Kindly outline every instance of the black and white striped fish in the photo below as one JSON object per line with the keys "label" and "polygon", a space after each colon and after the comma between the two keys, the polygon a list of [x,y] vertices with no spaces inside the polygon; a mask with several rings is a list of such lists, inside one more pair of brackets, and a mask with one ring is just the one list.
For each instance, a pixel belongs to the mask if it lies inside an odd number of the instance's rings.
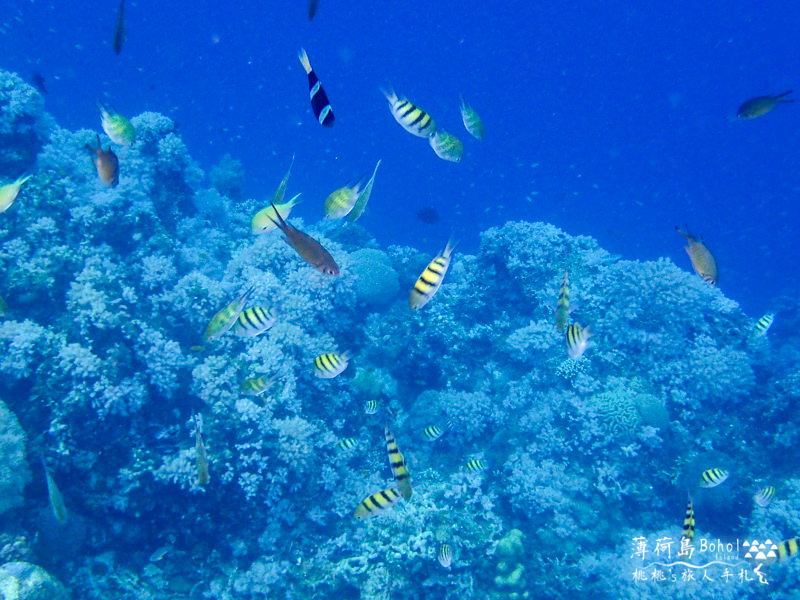
{"label": "black and white striped fish", "polygon": [[309,92],[312,109],[320,124],[328,127],[332,127],[335,119],[332,109],[325,91],[322,86],[320,81],[311,66],[306,52],[302,47],[299,53],[299,58],[308,76],[309,84]]}

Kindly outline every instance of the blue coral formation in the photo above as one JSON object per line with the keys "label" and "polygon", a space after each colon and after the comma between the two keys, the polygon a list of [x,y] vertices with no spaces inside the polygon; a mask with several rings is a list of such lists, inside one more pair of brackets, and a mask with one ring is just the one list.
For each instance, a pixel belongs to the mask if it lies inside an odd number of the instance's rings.
{"label": "blue coral formation", "polygon": [[[800,530],[800,483],[777,457],[800,444],[796,402],[799,386],[796,345],[776,342],[774,359],[748,335],[752,322],[734,301],[666,259],[642,262],[613,257],[589,237],[571,235],[549,224],[516,221],[486,230],[475,253],[457,252],[438,296],[423,311],[408,311],[407,292],[431,257],[410,247],[381,248],[362,227],[291,221],[323,244],[342,265],[341,277],[331,278],[302,263],[278,235],[247,236],[247,206],[231,201],[241,166],[231,158],[215,169],[210,189],[171,119],[153,112],[135,116],[136,142],[117,151],[123,166],[118,188],[98,183],[84,147],[96,134],[62,129],[45,113],[38,92],[11,73],[1,72],[0,176],[36,173],[0,225],[0,291],[10,307],[0,326],[0,511],[15,515],[3,537],[2,560],[34,559],[53,571],[81,598],[424,598],[645,597],[667,589],[657,581],[634,582],[633,539],[678,539],[687,490],[694,496],[699,535],[785,538]],[[391,483],[382,436],[388,418],[413,475],[414,498],[371,520],[355,521],[351,514],[361,498]],[[244,339],[228,334],[196,348],[211,315],[253,285],[253,303],[278,308],[278,323],[263,335]],[[597,332],[583,358],[569,359],[552,314],[565,269],[580,305],[572,317]],[[79,533],[54,526],[35,543],[47,504],[43,475],[25,487],[40,452],[46,456]],[[314,378],[313,357],[331,351],[350,351],[353,365],[335,380]],[[771,512],[751,507],[750,488],[767,472],[782,490]],[[754,597],[758,587],[690,584],[692,597]],[[200,414],[211,475],[207,486],[196,481],[195,414]],[[728,489],[698,489],[698,468],[730,468]],[[242,395],[240,382],[264,374],[276,382],[262,397]],[[442,542],[453,547],[453,569],[445,570],[435,559]],[[796,584],[798,571],[779,566],[774,579],[788,588]],[[339,455],[331,449],[344,437],[358,438],[358,448]],[[432,422],[447,428],[432,444],[422,432]],[[61,535],[72,543],[56,561],[50,553]],[[363,414],[364,399],[378,399],[380,413]],[[463,465],[476,457],[489,467],[470,473]],[[25,460],[22,429],[34,441]]]}

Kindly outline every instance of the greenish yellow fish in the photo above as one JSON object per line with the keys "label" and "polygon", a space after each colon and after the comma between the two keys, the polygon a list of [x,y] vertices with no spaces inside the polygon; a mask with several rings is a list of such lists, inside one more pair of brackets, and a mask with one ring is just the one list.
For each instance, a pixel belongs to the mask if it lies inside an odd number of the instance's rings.
{"label": "greenish yellow fish", "polygon": [[12,183],[7,184],[0,187],[0,213],[5,212],[13,203],[17,197],[23,184],[32,177],[30,175],[26,175],[19,178]]}
{"label": "greenish yellow fish", "polygon": [[258,396],[264,393],[272,386],[273,382],[271,378],[261,376],[247,379],[240,385],[240,391],[247,395]]}
{"label": "greenish yellow fish", "polygon": [[464,125],[468,132],[474,137],[479,140],[484,139],[484,126],[480,117],[477,112],[465,99],[463,95],[459,95],[460,107],[460,111]]}
{"label": "greenish yellow fish", "polygon": [[354,515],[357,519],[374,516],[386,510],[398,502],[401,496],[399,492],[396,488],[387,488],[387,489],[374,493],[363,500],[356,508]]}
{"label": "greenish yellow fish", "polygon": [[129,120],[111,108],[101,103],[97,103],[101,113],[101,122],[103,130],[114,143],[125,146],[131,145],[135,140],[135,132],[134,128]]}
{"label": "greenish yellow fish", "polygon": [[440,128],[429,138],[429,142],[435,153],[441,158],[448,161],[457,163],[461,160],[464,150],[463,143],[454,135],[449,132],[444,128]]}
{"label": "greenish yellow fish", "polygon": [[762,116],[773,110],[778,104],[792,102],[795,100],[785,97],[793,91],[790,90],[783,93],[776,95],[761,96],[749,99],[740,106],[737,112],[737,117],[741,119],[750,119]]}
{"label": "greenish yellow fish", "polygon": [[352,209],[349,214],[350,221],[354,222],[364,213],[371,194],[378,168],[381,164],[381,160],[378,160],[371,177],[364,188],[359,194]]}
{"label": "greenish yellow fish", "polygon": [[298,204],[301,193],[298,193],[285,203],[267,207],[259,211],[251,220],[251,234],[258,235],[268,233],[278,228],[278,215],[284,219],[288,218],[292,208]]}
{"label": "greenish yellow fish", "polygon": [[40,457],[45,474],[50,505],[54,516],[58,522],[62,524],[66,522],[68,517],[64,501],[56,483],[46,465],[43,457]]}
{"label": "greenish yellow fish", "polygon": [[209,323],[204,333],[204,339],[207,341],[221,336],[233,327],[243,309],[245,304],[255,288],[250,287],[237,299],[233,301],[216,313]]}
{"label": "greenish yellow fish", "polygon": [[345,217],[352,210],[359,195],[359,183],[353,186],[347,185],[337,189],[326,198],[324,205],[324,215],[326,220],[339,219]]}

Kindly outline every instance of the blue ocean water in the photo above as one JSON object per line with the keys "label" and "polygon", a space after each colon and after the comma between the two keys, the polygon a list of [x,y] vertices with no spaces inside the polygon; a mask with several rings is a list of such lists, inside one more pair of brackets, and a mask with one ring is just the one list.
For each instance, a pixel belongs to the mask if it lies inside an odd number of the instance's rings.
{"label": "blue ocean water", "polygon": [[[800,579],[797,561],[777,565],[762,588],[740,545],[764,534],[777,543],[798,534],[800,487],[789,451],[797,442],[797,237],[796,103],[784,103],[757,120],[736,119],[742,101],[797,88],[796,7],[717,2],[603,6],[592,3],[440,3],[423,7],[320,0],[316,18],[309,22],[306,2],[174,3],[126,2],[126,40],[118,57],[111,48],[118,3],[10,2],[0,13],[0,70],[45,79],[44,109],[70,134],[55,137],[27,169],[38,172],[3,218],[0,289],[10,308],[0,327],[0,443],[20,454],[19,483],[0,505],[0,559],[39,562],[70,586],[76,598],[397,598],[674,597],[786,597]],[[303,196],[289,220],[323,241],[344,268],[333,284],[308,267],[274,235],[254,237],[247,232],[248,211],[270,198],[295,155],[287,194]],[[98,99],[134,119],[140,139],[131,149],[120,148],[121,184],[112,191],[96,182],[83,146],[99,131]],[[380,89],[391,87],[424,108],[466,145],[460,164],[445,162],[393,120]],[[258,339],[200,339],[210,317],[253,284],[256,302],[277,307],[279,324]],[[371,521],[352,520],[357,501],[391,483],[382,428],[388,420],[410,464],[416,495]],[[689,491],[697,520],[696,564],[721,560],[715,583],[669,582],[691,571],[659,569],[668,539],[678,542]],[[362,230],[320,222],[328,193],[372,171],[382,161]],[[565,268],[570,272],[575,314],[596,332],[585,358],[569,361],[552,316]],[[405,299],[415,277],[452,236],[460,241],[447,279],[429,306],[412,314]],[[676,224],[702,237],[720,265],[715,289],[695,276]],[[333,128],[320,127],[310,108],[307,79],[296,54],[304,47],[337,115]],[[227,155],[242,163],[241,191],[227,198],[205,193],[212,169]],[[173,145],[174,165],[153,150],[173,129],[146,112],[165,114],[207,177],[199,185]],[[62,489],[70,518],[64,529],[50,519],[38,451]],[[331,381],[312,378],[314,355],[351,350],[350,368]],[[473,140],[460,124],[459,93],[477,109],[487,127],[484,141]],[[242,398],[240,382],[259,375],[274,377],[274,387],[261,400]],[[209,444],[211,486],[196,483],[196,439]],[[780,310],[769,336],[752,337],[753,321],[768,310]],[[697,483],[709,467],[731,472],[725,483],[703,490]],[[755,507],[751,496],[769,483],[778,487],[772,507]],[[444,541],[455,550],[452,570],[435,562]],[[446,431],[434,444],[421,433],[433,423]],[[485,473],[464,472],[468,460],[484,461]],[[332,449],[351,436],[359,445],[340,454]],[[65,546],[77,548],[67,564],[57,558]],[[202,437],[195,438],[194,412],[203,417]],[[422,209],[436,211],[438,222],[419,219]],[[362,406],[371,399],[381,406],[372,416]]]}

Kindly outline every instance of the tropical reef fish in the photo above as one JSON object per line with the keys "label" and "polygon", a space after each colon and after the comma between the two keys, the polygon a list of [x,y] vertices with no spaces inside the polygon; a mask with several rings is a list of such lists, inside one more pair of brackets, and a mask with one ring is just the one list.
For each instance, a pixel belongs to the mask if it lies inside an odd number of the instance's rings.
{"label": "tropical reef fish", "polygon": [[405,130],[414,135],[419,137],[428,138],[436,132],[436,126],[434,121],[427,112],[415,105],[405,98],[399,98],[393,90],[382,90],[389,103],[391,113],[395,119]]}
{"label": "tropical reef fish", "polygon": [[119,55],[122,49],[123,44],[125,40],[125,21],[124,0],[120,0],[116,25],[113,40],[113,47],[116,54]]}
{"label": "tropical reef fish", "polygon": [[465,465],[467,470],[471,472],[479,472],[483,471],[487,469],[487,465],[483,460],[479,459],[469,459]]}
{"label": "tropical reef fish", "polygon": [[97,148],[93,148],[87,144],[86,148],[95,155],[92,158],[95,167],[99,178],[106,186],[113,187],[117,186],[119,182],[119,162],[117,156],[111,149],[103,150],[100,141],[99,134],[97,137]]}
{"label": "tropical reef fish", "polygon": [[729,476],[729,471],[717,468],[712,468],[704,471],[701,475],[701,480],[700,487],[707,488],[713,488],[723,483]]}
{"label": "tropical reef fish", "polygon": [[357,447],[358,443],[357,439],[352,437],[342,438],[337,444],[336,447],[339,450],[347,450]]}
{"label": "tropical reef fish", "polygon": [[158,548],[151,554],[149,558],[149,562],[158,562],[162,560],[165,556],[174,550],[174,547],[171,545],[166,545]]}
{"label": "tropical reef fish", "polygon": [[448,544],[445,543],[440,546],[437,556],[437,561],[445,568],[450,568],[452,561],[452,552]]}
{"label": "tropical reef fish", "polygon": [[687,239],[686,251],[690,258],[693,267],[696,273],[705,281],[711,285],[715,285],[718,280],[718,272],[716,262],[713,256],[702,241],[698,241],[696,237],[689,232],[683,230],[676,226],[676,230]]}
{"label": "tropical reef fish", "polygon": [[106,106],[102,103],[98,103],[101,114],[101,124],[104,131],[114,143],[125,146],[131,145],[135,140],[135,131],[133,126],[129,120],[111,108]]}
{"label": "tropical reef fish", "polygon": [[440,128],[434,134],[429,137],[429,141],[430,145],[436,154],[441,158],[450,162],[460,162],[463,155],[464,149],[463,143],[459,139],[444,128]]}
{"label": "tropical reef fish", "polygon": [[43,457],[40,457],[46,478],[46,482],[50,506],[53,514],[57,521],[62,524],[66,522],[68,517],[63,497],[55,481],[46,465]]}
{"label": "tropical reef fish", "polygon": [[476,110],[466,101],[463,95],[459,95],[461,117],[467,131],[474,137],[481,141],[484,137],[484,126],[482,121]]}
{"label": "tropical reef fish", "polygon": [[788,91],[774,96],[767,95],[753,98],[748,100],[741,105],[737,112],[737,117],[741,119],[750,119],[762,116],[773,110],[778,104],[783,103],[793,102],[793,99],[785,98],[788,94],[792,93],[792,89]]}
{"label": "tropical reef fish", "polygon": [[683,530],[680,545],[679,558],[689,557],[691,554],[690,547],[692,546],[695,534],[695,520],[692,499],[691,501],[691,496],[688,501],[683,524]]}
{"label": "tropical reef fish", "polygon": [[423,435],[427,440],[432,442],[438,440],[447,431],[451,428],[452,424],[448,421],[445,427],[443,428],[436,425],[429,425],[423,429]]}
{"label": "tropical reef fish", "polygon": [[364,402],[364,410],[365,414],[369,415],[373,415],[377,413],[379,405],[378,400],[371,399]]}
{"label": "tropical reef fish", "polygon": [[339,219],[348,215],[352,210],[358,198],[360,191],[360,184],[356,183],[354,186],[347,185],[339,188],[330,194],[326,199],[324,205],[324,214],[326,220]]}
{"label": "tropical reef fish", "polygon": [[568,273],[565,271],[561,287],[559,291],[559,295],[557,303],[556,314],[556,324],[559,332],[563,332],[566,327],[568,322],[570,293],[569,286]]}
{"label": "tropical reef fish", "polygon": [[197,478],[198,484],[202,486],[206,485],[209,481],[209,466],[206,448],[202,436],[202,420],[199,416],[195,415],[195,450],[196,456]]}
{"label": "tropical reef fish", "polygon": [[319,0],[311,0],[309,1],[308,10],[308,14],[309,20],[313,20],[317,10]]}
{"label": "tropical reef fish", "polygon": [[590,326],[583,328],[577,323],[573,323],[567,328],[566,339],[566,344],[569,357],[575,360],[580,359],[590,345],[588,339],[594,335],[590,330]]}
{"label": "tropical reef fish", "polygon": [[325,91],[311,66],[305,50],[301,48],[299,54],[299,58],[308,76],[310,93],[309,92],[312,109],[320,124],[328,127],[332,127],[334,123],[334,115]]}
{"label": "tropical reef fish", "polygon": [[302,195],[299,193],[283,204],[276,203],[265,208],[255,214],[251,221],[251,233],[258,235],[268,233],[277,228],[277,215],[279,215],[284,219],[288,217],[293,207],[299,203],[298,198]]}
{"label": "tropical reef fish", "polygon": [[778,544],[777,559],[780,562],[790,559],[800,553],[800,544],[797,537],[782,541]]}
{"label": "tropical reef fish", "polygon": [[247,301],[255,289],[251,286],[237,299],[231,302],[213,316],[208,325],[204,333],[204,339],[208,341],[219,337],[232,328],[237,321]]}
{"label": "tropical reef fish", "polygon": [[264,393],[272,386],[273,382],[271,378],[260,376],[261,377],[247,378],[240,386],[240,391],[247,395],[258,396]]}
{"label": "tropical reef fish", "polygon": [[372,517],[395,505],[400,498],[400,492],[395,488],[386,488],[386,489],[368,496],[362,500],[360,504],[356,508],[356,512],[352,515],[357,519],[362,519],[365,517]]}
{"label": "tropical reef fish", "polygon": [[753,498],[756,503],[761,507],[767,508],[772,501],[774,497],[775,493],[775,488],[772,486],[768,486],[763,488],[759,489]]}
{"label": "tropical reef fish", "polygon": [[317,356],[314,361],[315,370],[314,373],[316,377],[327,379],[334,378],[343,372],[348,367],[350,356],[347,351],[341,354],[335,353],[327,353]]}
{"label": "tropical reef fish", "polygon": [[[285,240],[298,254],[302,258],[308,263],[324,273],[330,275],[339,275],[339,268],[334,259],[322,245],[310,236],[287,224],[278,211],[276,206],[271,203],[272,208],[274,209],[278,220],[272,222],[280,228],[286,237]],[[268,218],[272,220],[272,216],[268,214]]]}
{"label": "tropical reef fish", "polygon": [[237,319],[234,326],[234,334],[241,337],[255,337],[269,330],[276,323],[276,317],[272,312],[260,306],[256,306],[242,310]]}
{"label": "tropical reef fish", "polygon": [[765,335],[772,325],[775,317],[774,313],[768,313],[759,318],[754,327],[753,336],[756,337],[760,337]]}
{"label": "tropical reef fish", "polygon": [[355,222],[364,213],[371,194],[378,168],[381,164],[381,160],[378,160],[371,177],[358,196],[352,209],[349,214],[350,221]]}
{"label": "tropical reef fish", "polygon": [[30,179],[32,175],[24,175],[15,180],[14,182],[0,186],[0,213],[6,212],[16,199],[20,191],[22,185]]}
{"label": "tropical reef fish", "polygon": [[438,290],[449,267],[452,253],[456,245],[450,240],[446,245],[444,251],[431,261],[420,276],[411,291],[409,299],[409,305],[412,310],[420,309],[426,305],[432,298]]}
{"label": "tropical reef fish", "polygon": [[385,434],[388,456],[391,468],[397,484],[397,487],[405,500],[409,501],[412,495],[412,488],[410,474],[403,455],[399,450],[395,438],[386,426]]}
{"label": "tropical reef fish", "polygon": [[45,80],[43,76],[37,71],[35,71],[31,78],[31,82],[40,92],[44,94],[49,94],[45,84]]}

